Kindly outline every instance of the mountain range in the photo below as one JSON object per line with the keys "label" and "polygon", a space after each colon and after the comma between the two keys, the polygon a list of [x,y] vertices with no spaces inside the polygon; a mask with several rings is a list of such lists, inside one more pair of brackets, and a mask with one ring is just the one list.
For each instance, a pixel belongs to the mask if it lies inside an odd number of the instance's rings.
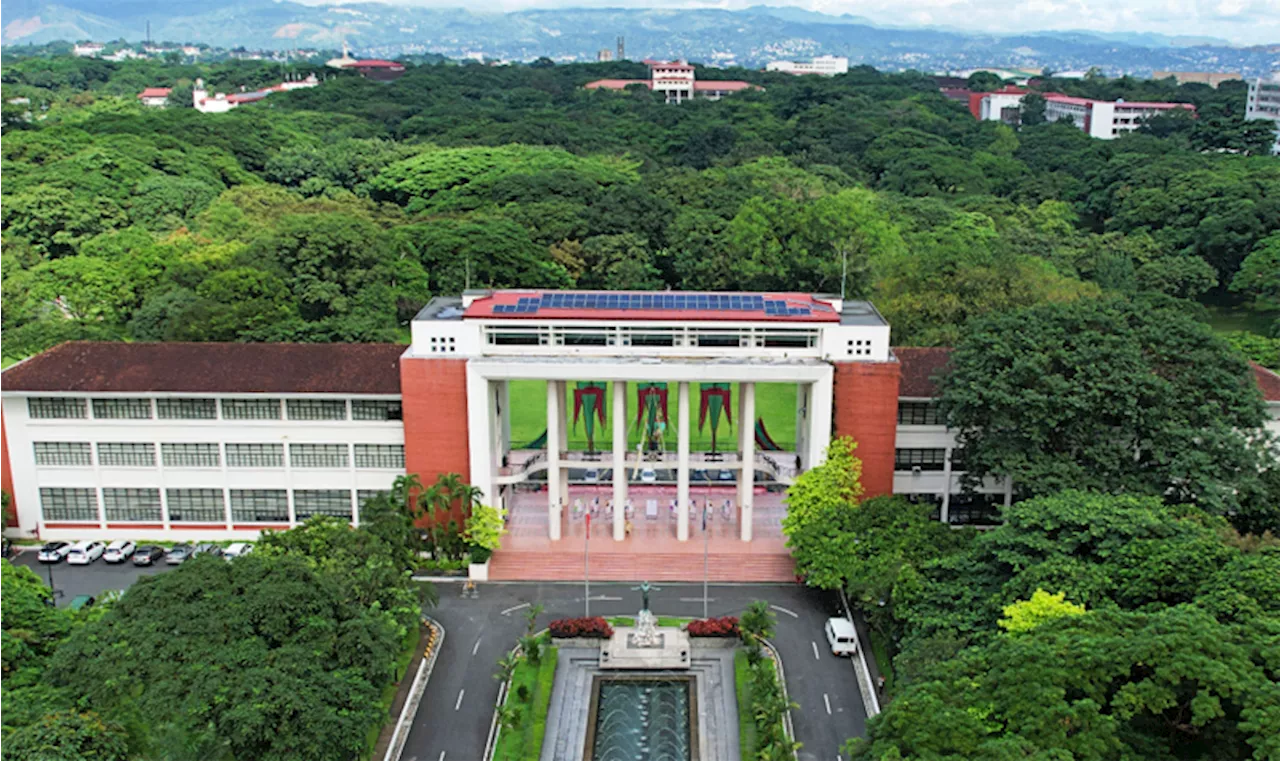
{"label": "mountain range", "polygon": [[501,13],[370,3],[351,5],[306,5],[286,0],[211,0],[184,7],[169,0],[9,0],[3,4],[3,45],[40,44],[56,40],[144,40],[149,21],[153,40],[256,49],[339,48],[346,41],[358,54],[384,57],[424,53],[523,61],[543,56],[559,61],[594,61],[598,50],[614,48],[617,36],[625,37],[627,58],[681,58],[713,65],[758,67],[771,60],[831,54],[886,70],[952,71],[991,66],[1066,71],[1098,67],[1105,73],[1147,75],[1154,70],[1238,71],[1252,77],[1280,68],[1280,46],[1233,47],[1221,40],[1136,33],[1107,34],[1079,31],[995,35],[934,28],[886,27],[852,15],[835,16],[791,7],[757,6],[745,9],[562,8]]}

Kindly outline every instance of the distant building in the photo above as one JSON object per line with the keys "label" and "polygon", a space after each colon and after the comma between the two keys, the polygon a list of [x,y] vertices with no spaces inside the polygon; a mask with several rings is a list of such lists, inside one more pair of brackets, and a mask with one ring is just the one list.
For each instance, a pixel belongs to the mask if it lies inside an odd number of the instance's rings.
{"label": "distant building", "polygon": [[130,48],[122,48],[108,55],[102,57],[103,59],[114,62],[119,62],[133,59],[144,60],[150,57],[144,53],[140,53]]}
{"label": "distant building", "polygon": [[605,49],[600,49],[597,53],[597,62],[608,62],[613,60],[614,56],[614,51],[607,48]]}
{"label": "distant building", "polygon": [[1216,89],[1221,83],[1231,81],[1238,81],[1242,79],[1240,72],[1196,72],[1174,71],[1154,71],[1151,79],[1159,80],[1173,77],[1178,85],[1198,83],[1208,85]]}
{"label": "distant building", "polygon": [[168,98],[171,93],[171,88],[155,87],[147,87],[137,96],[142,105],[149,107],[166,107]]}
{"label": "distant building", "polygon": [[[1112,139],[1122,134],[1138,129],[1147,119],[1179,109],[1185,109],[1194,113],[1195,107],[1190,103],[1105,101],[1074,97],[1056,93],[1044,93],[1046,121],[1053,122],[1068,119],[1077,127],[1091,136],[1101,139]],[[978,119],[1016,124],[1020,121],[1022,100],[1028,92],[1015,88],[1007,88],[997,92],[976,94],[971,103],[971,110]]]}
{"label": "distant building", "polygon": [[1273,153],[1280,154],[1280,73],[1273,72],[1272,76],[1268,78],[1257,78],[1249,81],[1247,97],[1245,118],[1251,120],[1259,119],[1270,120],[1276,127],[1276,140],[1273,146]]}
{"label": "distant building", "polygon": [[199,47],[188,45],[181,48],[182,55],[195,57],[200,55],[202,51]]}
{"label": "distant building", "polygon": [[727,95],[749,89],[763,89],[746,81],[730,80],[696,81],[695,68],[684,61],[664,61],[644,60],[650,70],[650,79],[603,79],[587,83],[583,88],[591,90],[598,89],[623,90],[632,85],[642,85],[656,92],[664,93],[667,103],[678,103],[695,98],[717,100]]}
{"label": "distant building", "polygon": [[193,106],[202,113],[224,113],[241,105],[261,100],[273,93],[318,86],[320,81],[312,74],[304,79],[282,82],[260,90],[230,94],[218,93],[211,95],[206,90],[202,79],[197,79],[193,92]]}
{"label": "distant building", "polygon": [[376,81],[391,81],[397,79],[404,74],[405,70],[404,64],[392,61],[377,59],[360,59],[345,67],[357,72],[364,78]]}
{"label": "distant building", "polygon": [[826,76],[833,76],[847,73],[849,68],[847,57],[839,57],[826,55],[817,57],[809,61],[777,61],[768,63],[766,67],[767,71],[781,72],[799,75],[804,74],[814,74]]}
{"label": "distant building", "polygon": [[100,43],[89,42],[85,43],[78,43],[73,46],[73,55],[80,57],[96,57],[100,55],[106,46]]}

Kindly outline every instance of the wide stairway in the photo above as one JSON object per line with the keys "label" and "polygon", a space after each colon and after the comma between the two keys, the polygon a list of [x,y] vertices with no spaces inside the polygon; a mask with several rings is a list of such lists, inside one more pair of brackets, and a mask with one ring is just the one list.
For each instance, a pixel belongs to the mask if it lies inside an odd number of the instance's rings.
{"label": "wide stairway", "polygon": [[[592,553],[590,560],[590,579],[605,581],[701,581],[703,577],[703,555],[699,553]],[[492,581],[579,581],[584,579],[584,557],[579,553],[501,550],[492,555],[489,574]],[[710,552],[707,557],[708,580],[716,582],[795,582],[794,564],[788,553],[751,554]]]}

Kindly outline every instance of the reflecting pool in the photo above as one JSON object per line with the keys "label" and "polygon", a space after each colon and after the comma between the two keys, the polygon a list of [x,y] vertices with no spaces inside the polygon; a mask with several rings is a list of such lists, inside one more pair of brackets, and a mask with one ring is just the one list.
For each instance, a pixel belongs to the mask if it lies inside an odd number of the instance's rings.
{"label": "reflecting pool", "polygon": [[598,680],[593,750],[588,757],[593,761],[691,761],[690,703],[691,680],[678,678],[620,678]]}

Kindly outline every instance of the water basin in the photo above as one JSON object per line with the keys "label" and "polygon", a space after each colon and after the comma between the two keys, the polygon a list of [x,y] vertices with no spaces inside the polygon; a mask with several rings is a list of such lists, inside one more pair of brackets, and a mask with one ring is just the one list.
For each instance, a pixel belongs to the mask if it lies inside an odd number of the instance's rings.
{"label": "water basin", "polygon": [[595,678],[585,755],[586,761],[697,761],[696,744],[694,683],[690,678],[678,676],[637,676]]}

